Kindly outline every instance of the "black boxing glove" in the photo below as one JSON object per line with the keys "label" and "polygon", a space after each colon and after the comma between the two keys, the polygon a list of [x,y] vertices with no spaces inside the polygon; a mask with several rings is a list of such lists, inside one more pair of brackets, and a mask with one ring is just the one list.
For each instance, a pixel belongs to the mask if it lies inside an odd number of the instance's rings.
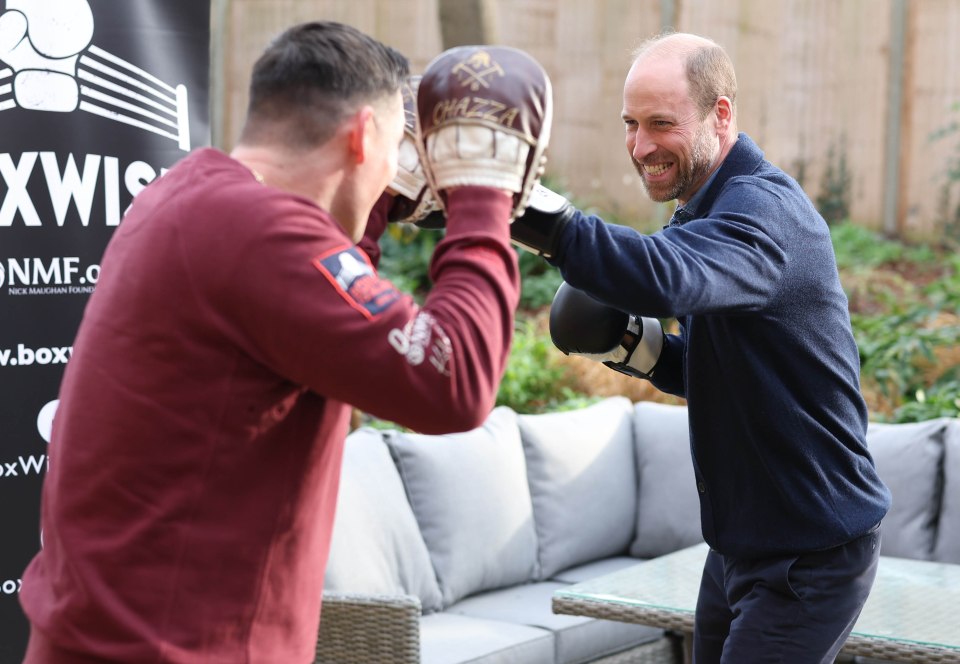
{"label": "black boxing glove", "polygon": [[513,243],[521,248],[546,258],[551,258],[556,256],[560,238],[565,227],[573,217],[576,211],[573,205],[563,196],[538,183],[533,189],[526,209],[521,216],[514,221],[510,229],[511,239]]}
{"label": "black boxing glove", "polygon": [[564,281],[556,293],[550,310],[549,327],[552,340],[555,346],[565,354],[579,355],[604,364],[610,368],[630,376],[649,379],[652,375],[663,347],[665,337],[661,324],[657,319],[630,315],[600,302],[585,292],[572,287]]}

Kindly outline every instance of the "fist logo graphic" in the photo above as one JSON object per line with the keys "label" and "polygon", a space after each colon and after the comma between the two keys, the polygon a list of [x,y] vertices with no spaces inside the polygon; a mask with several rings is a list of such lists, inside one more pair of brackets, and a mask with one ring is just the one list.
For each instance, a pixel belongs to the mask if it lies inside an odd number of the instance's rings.
{"label": "fist logo graphic", "polygon": [[93,14],[86,0],[7,0],[5,12],[0,17],[0,59],[14,71],[13,90],[16,104],[27,109],[61,112],[70,112],[78,109],[80,89],[76,79],[78,55],[90,44],[94,30]]}

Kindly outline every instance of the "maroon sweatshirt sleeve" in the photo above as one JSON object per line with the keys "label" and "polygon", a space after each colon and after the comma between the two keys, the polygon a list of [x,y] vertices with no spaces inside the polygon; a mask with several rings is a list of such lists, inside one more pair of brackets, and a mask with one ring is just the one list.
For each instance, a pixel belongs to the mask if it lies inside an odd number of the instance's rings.
{"label": "maroon sweatshirt sleeve", "polygon": [[381,418],[426,433],[450,432],[478,427],[492,408],[508,355],[519,292],[517,257],[509,242],[510,197],[499,190],[465,186],[449,195],[447,235],[436,247],[429,271],[435,284],[422,307],[378,275],[370,257],[347,239],[323,211],[283,199],[272,201],[263,213],[273,220],[245,239],[248,245],[224,292],[210,298],[224,303],[224,316],[236,321],[241,347],[273,370],[327,398],[342,401]]}
{"label": "maroon sweatshirt sleeve", "polygon": [[358,245],[367,255],[375,268],[379,266],[379,262],[382,254],[379,241],[385,231],[388,224],[388,214],[394,198],[391,194],[384,192],[371,211],[364,235]]}

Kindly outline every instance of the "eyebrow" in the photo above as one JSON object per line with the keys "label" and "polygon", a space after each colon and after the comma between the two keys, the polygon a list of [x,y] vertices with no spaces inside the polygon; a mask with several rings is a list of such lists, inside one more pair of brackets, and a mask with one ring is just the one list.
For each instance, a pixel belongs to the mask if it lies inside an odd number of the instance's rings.
{"label": "eyebrow", "polygon": [[[643,116],[643,120],[648,121],[664,120],[671,122],[676,122],[677,120],[676,116],[677,115],[663,112],[657,112]],[[639,121],[640,119],[624,110],[622,110],[620,116],[622,120],[634,120]]]}

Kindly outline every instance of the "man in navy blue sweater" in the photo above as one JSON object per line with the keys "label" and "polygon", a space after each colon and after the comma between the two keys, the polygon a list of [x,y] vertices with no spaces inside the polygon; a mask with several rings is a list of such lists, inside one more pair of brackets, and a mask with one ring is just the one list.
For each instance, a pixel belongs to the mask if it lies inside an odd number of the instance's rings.
{"label": "man in navy blue sweater", "polygon": [[[535,200],[529,213],[514,224],[514,240],[538,251],[559,268],[565,280],[551,308],[551,334],[562,351],[589,356],[617,370],[650,380],[660,390],[686,398],[703,533],[710,547],[698,600],[693,655],[696,663],[832,662],[853,626],[873,583],[880,546],[879,523],[890,506],[890,493],[879,478],[865,442],[867,410],[859,389],[859,360],[827,226],[797,182],[768,162],[749,136],[737,133],[735,113],[736,77],[728,55],[712,41],[689,34],[673,34],[652,39],[638,50],[624,86],[622,115],[628,152],[650,198],[679,203],[668,227],[651,236],[580,213],[563,200],[549,212],[550,204]],[[678,317],[681,333],[665,335],[657,318]]]}

